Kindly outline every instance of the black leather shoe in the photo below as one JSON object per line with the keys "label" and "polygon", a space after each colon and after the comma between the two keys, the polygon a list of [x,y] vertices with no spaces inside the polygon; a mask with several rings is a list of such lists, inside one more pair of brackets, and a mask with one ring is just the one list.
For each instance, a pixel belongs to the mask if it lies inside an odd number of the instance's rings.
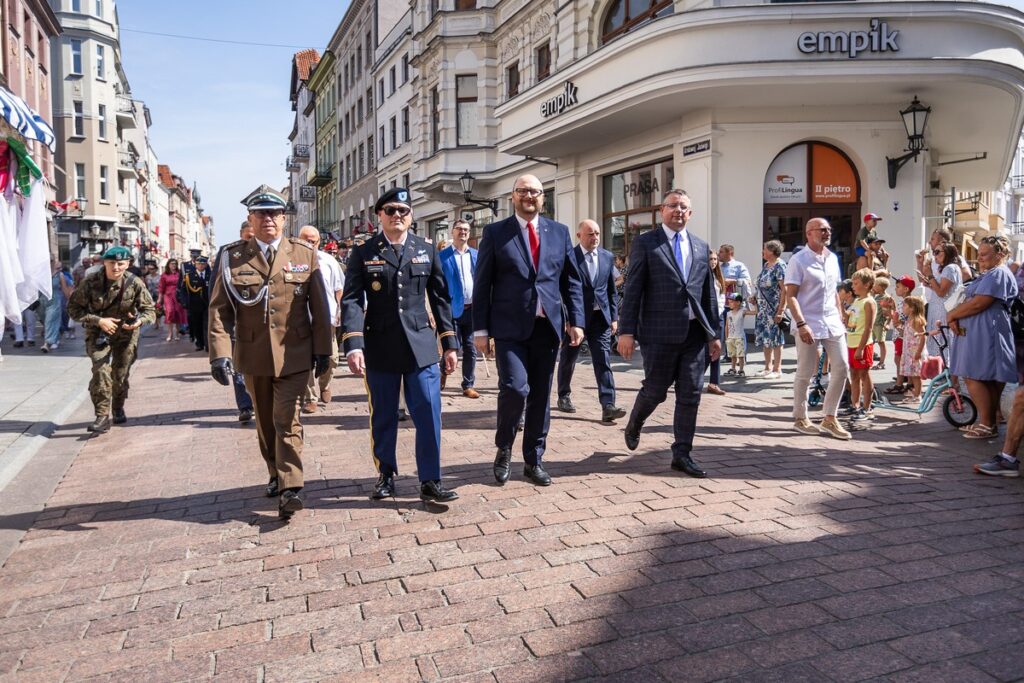
{"label": "black leather shoe", "polygon": [[250,422],[253,418],[253,411],[250,409],[245,409],[240,411],[238,417],[238,421],[243,424]]}
{"label": "black leather shoe", "polygon": [[567,413],[576,413],[576,408],[573,403],[569,394],[558,398],[557,407],[559,411]]}
{"label": "black leather shoe", "polygon": [[371,499],[376,500],[381,500],[395,495],[394,478],[392,474],[381,473],[378,478],[371,495]]}
{"label": "black leather shoe", "polygon": [[524,470],[524,476],[531,480],[535,484],[539,486],[549,486],[552,482],[551,476],[542,468],[541,464],[534,465],[536,466],[525,465]]}
{"label": "black leather shoe", "polygon": [[493,471],[496,481],[500,484],[504,484],[509,479],[510,473],[511,448],[499,448],[495,457]]}
{"label": "black leather shoe", "polygon": [[442,503],[450,502],[459,498],[459,494],[452,490],[445,488],[440,480],[435,480],[431,481],[421,482],[420,495],[421,500]]}
{"label": "black leather shoe", "polygon": [[612,422],[625,416],[626,412],[625,409],[612,405],[602,406],[602,422]]}
{"label": "black leather shoe", "polygon": [[110,415],[107,416],[97,417],[93,424],[92,424],[87,427],[87,431],[94,433],[104,433],[110,430],[112,422]]}
{"label": "black leather shoe", "polygon": [[639,444],[642,424],[636,424],[631,421],[626,424],[624,435],[626,445],[628,449],[632,451],[636,450]]}
{"label": "black leather shoe", "polygon": [[409,419],[408,413],[406,409],[399,408],[398,413],[398,421],[403,422]]}
{"label": "black leather shoe", "polygon": [[691,457],[687,456],[673,456],[671,464],[671,469],[683,472],[694,478],[707,478],[706,472],[698,467]]}
{"label": "black leather shoe", "polygon": [[278,496],[280,492],[279,489],[279,481],[278,477],[271,477],[265,489],[265,493],[266,497],[270,498]]}
{"label": "black leather shoe", "polygon": [[127,418],[123,408],[113,408],[112,411],[112,420],[113,424],[118,424],[118,425],[127,423]]}
{"label": "black leather shoe", "polygon": [[280,496],[279,507],[279,518],[283,520],[287,520],[291,518],[294,513],[302,510],[304,506],[300,494],[296,491],[287,488]]}

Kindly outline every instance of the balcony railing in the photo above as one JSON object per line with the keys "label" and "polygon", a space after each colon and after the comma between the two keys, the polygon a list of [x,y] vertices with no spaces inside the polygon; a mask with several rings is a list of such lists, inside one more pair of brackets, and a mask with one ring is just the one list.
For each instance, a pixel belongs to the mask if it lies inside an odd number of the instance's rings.
{"label": "balcony railing", "polygon": [[294,157],[290,156],[286,158],[286,162],[285,167],[287,171],[292,172],[299,171],[301,167],[299,161]]}
{"label": "balcony railing", "polygon": [[1024,193],[1024,175],[1016,175],[1010,177],[1010,182],[1012,191],[1016,194],[1020,194]]}
{"label": "balcony railing", "polygon": [[118,95],[117,98],[116,108],[118,124],[123,128],[133,128],[137,127],[135,104],[130,97],[123,95]]}
{"label": "balcony railing", "polygon": [[138,212],[131,210],[119,210],[119,220],[122,225],[126,225],[139,226],[141,222],[141,218]]}
{"label": "balcony railing", "polygon": [[310,155],[309,150],[309,145],[303,144],[295,144],[293,147],[293,152],[292,157],[299,159],[308,159]]}
{"label": "balcony railing", "polygon": [[332,180],[332,164],[319,164],[316,168],[311,171],[307,180],[307,184],[317,187],[321,187],[326,185]]}
{"label": "balcony railing", "polygon": [[1018,221],[1016,222],[1011,222],[1005,224],[1006,229],[1013,235],[1024,235],[1024,221]]}

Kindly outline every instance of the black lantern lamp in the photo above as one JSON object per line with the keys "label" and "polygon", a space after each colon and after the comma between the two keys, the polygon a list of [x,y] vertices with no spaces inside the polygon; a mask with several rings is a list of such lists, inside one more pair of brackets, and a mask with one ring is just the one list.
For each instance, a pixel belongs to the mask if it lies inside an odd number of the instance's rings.
{"label": "black lantern lamp", "polygon": [[469,204],[489,208],[494,215],[497,216],[498,210],[498,200],[485,200],[477,199],[472,197],[472,192],[475,180],[474,176],[467,170],[464,175],[459,178],[463,191],[464,201]]}
{"label": "black lantern lamp", "polygon": [[898,172],[911,159],[916,160],[921,151],[925,150],[924,139],[927,122],[932,108],[923,106],[915,95],[911,104],[905,109],[900,111],[908,139],[907,153],[897,158],[887,158],[888,182],[890,189],[894,189],[896,185]]}

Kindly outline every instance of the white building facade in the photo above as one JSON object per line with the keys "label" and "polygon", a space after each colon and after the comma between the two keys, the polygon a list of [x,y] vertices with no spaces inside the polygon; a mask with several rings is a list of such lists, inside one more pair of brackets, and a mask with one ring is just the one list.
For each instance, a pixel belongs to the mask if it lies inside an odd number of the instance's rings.
{"label": "white building facade", "polygon": [[[535,173],[549,190],[548,211],[572,228],[585,217],[599,221],[606,247],[626,256],[633,237],[657,224],[661,193],[672,187],[684,188],[693,200],[692,229],[713,244],[735,244],[738,257],[757,272],[762,242],[780,238],[788,252],[803,242],[802,227],[811,216],[826,216],[835,227],[834,246],[845,268],[852,262],[853,239],[865,212],[878,212],[893,271],[913,273],[913,253],[936,226],[957,227],[961,245],[970,247],[965,213],[948,215],[950,193],[1000,189],[1015,157],[1024,111],[1024,14],[1004,3],[917,1],[804,3],[656,0],[640,9],[626,0],[518,1],[480,0],[472,11],[455,10],[452,1],[416,0],[412,20],[415,112],[419,130],[411,187],[420,194],[415,216],[436,226],[465,212],[473,212],[479,224],[492,218],[491,210],[463,202],[459,178],[468,170],[475,178],[473,198],[497,200],[499,218],[510,214],[509,192],[517,174]],[[916,96],[930,110],[921,151],[892,174],[886,159],[904,156],[909,140],[900,114]]]}

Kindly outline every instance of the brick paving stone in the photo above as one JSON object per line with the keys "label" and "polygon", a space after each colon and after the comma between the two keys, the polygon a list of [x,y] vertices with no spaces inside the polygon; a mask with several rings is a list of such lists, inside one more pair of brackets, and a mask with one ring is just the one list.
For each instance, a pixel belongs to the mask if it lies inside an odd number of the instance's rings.
{"label": "brick paving stone", "polygon": [[[443,435],[448,475],[464,497],[445,514],[428,513],[412,496],[406,480],[396,505],[366,500],[374,476],[367,457],[366,409],[361,382],[342,371],[334,381],[337,401],[305,424],[308,509],[283,526],[259,491],[265,477],[251,431],[231,420],[230,395],[177,377],[207,373],[206,361],[153,344],[134,368],[130,446],[111,435],[89,439],[21,544],[0,571],[0,678],[139,680],[262,679],[506,681],[595,679],[633,681],[714,680],[735,677],[748,681],[856,680],[878,676],[892,681],[1010,679],[1024,669],[1014,646],[984,652],[981,645],[1024,642],[1024,517],[1024,494],[1010,482],[972,479],[968,465],[984,455],[984,444],[949,453],[931,422],[894,428],[886,419],[841,447],[819,439],[778,441],[768,421],[789,414],[785,395],[737,394],[722,402],[709,397],[699,416],[697,456],[712,475],[699,482],[670,472],[663,456],[670,435],[671,411],[652,415],[643,453],[627,455],[621,444],[621,427],[607,428],[553,414],[548,457],[555,485],[541,490],[515,476],[504,488],[489,480],[494,427],[462,420],[463,398],[445,391],[448,430]],[[402,427],[398,439],[403,469],[412,469],[413,430]],[[639,384],[636,372],[617,375],[626,404]],[[599,408],[591,386],[577,394],[582,413]],[[478,382],[487,397],[479,410],[493,411],[494,377]],[[99,494],[114,476],[127,483],[114,497]],[[200,453],[217,452],[222,467],[211,473]],[[730,427],[728,446],[718,438],[724,420]],[[175,463],[164,457],[169,447],[183,454]]]}

